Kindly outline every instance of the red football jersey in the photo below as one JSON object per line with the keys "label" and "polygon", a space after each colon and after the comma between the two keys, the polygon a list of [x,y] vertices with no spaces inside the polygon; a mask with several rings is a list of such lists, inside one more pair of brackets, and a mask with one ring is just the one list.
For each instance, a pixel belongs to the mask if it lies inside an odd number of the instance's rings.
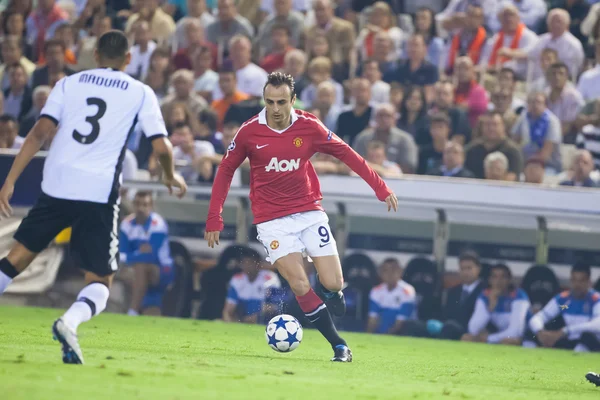
{"label": "red football jersey", "polygon": [[246,122],[240,127],[218,169],[213,185],[206,227],[207,231],[219,231],[223,230],[222,210],[234,172],[248,156],[251,170],[250,185],[250,197],[255,224],[261,223],[295,213],[323,209],[320,204],[322,197],[319,180],[310,160],[313,155],[318,152],[332,155],[346,164],[372,187],[378,199],[384,201],[392,192],[379,175],[370,168],[365,160],[335,134],[329,130],[312,114],[298,110],[292,110],[290,126],[282,131],[278,131],[269,127],[266,120],[266,111],[264,108],[259,114]]}

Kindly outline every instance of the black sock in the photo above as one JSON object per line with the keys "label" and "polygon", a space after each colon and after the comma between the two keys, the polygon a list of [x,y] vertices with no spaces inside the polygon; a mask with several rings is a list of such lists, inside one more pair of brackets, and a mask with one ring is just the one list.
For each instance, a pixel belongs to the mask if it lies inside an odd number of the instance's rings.
{"label": "black sock", "polygon": [[19,273],[13,265],[9,262],[7,258],[4,258],[0,260],[0,271],[4,273],[7,276],[12,279],[14,279]]}
{"label": "black sock", "polygon": [[318,329],[322,335],[326,338],[333,348],[339,345],[346,345],[345,340],[340,337],[336,329],[330,314],[325,304],[321,304],[315,311],[305,314],[314,327]]}

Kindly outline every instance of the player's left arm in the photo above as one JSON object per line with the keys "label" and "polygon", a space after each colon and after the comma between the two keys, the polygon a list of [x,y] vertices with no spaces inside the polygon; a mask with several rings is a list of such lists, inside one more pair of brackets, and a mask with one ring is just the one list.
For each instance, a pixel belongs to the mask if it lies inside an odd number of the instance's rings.
{"label": "player's left arm", "polygon": [[49,136],[57,128],[63,109],[64,87],[66,78],[63,78],[55,85],[50,94],[44,107],[41,112],[40,117],[28,134],[12,165],[0,192],[0,217],[10,217],[12,210],[10,206],[10,201],[14,192],[14,185],[34,156],[39,152]]}
{"label": "player's left arm", "polygon": [[499,343],[505,339],[522,339],[525,329],[527,312],[531,304],[528,299],[519,299],[512,302],[510,321],[508,326],[505,330],[492,334],[488,335],[487,342],[490,343]]}
{"label": "player's left arm", "polygon": [[321,122],[315,120],[314,127],[316,134],[313,143],[313,151],[332,155],[344,163],[371,186],[379,200],[387,203],[388,207],[388,211],[393,208],[396,212],[398,205],[397,199],[392,191],[376,172],[369,166],[366,160],[357,153],[347,144],[331,131],[326,128]]}
{"label": "player's left arm", "polygon": [[568,325],[565,327],[563,331],[565,335],[576,334],[580,334],[586,332],[588,332],[596,334],[600,334],[600,301],[596,300],[592,310],[592,319],[586,322],[578,324]]}

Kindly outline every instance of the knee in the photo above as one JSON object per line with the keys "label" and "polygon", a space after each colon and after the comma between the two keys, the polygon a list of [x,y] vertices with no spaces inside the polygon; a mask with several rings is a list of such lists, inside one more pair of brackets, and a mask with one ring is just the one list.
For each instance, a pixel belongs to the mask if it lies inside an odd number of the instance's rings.
{"label": "knee", "polygon": [[328,290],[332,292],[337,292],[343,289],[343,278],[340,276],[335,276],[327,277],[319,275],[319,280],[323,286],[324,287]]}

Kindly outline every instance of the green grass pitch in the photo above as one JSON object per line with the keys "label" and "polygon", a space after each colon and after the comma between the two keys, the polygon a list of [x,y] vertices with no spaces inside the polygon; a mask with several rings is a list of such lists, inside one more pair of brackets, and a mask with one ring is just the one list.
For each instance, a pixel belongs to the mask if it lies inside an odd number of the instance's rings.
{"label": "green grass pitch", "polygon": [[345,334],[354,352],[354,362],[350,364],[330,363],[331,349],[315,330],[305,330],[303,343],[291,354],[277,354],[266,345],[262,326],[254,326],[162,318],[132,317],[104,314],[80,326],[79,335],[86,363],[82,366],[62,365],[59,345],[51,339],[50,329],[52,321],[61,314],[61,310],[32,308],[0,307],[0,400],[57,399],[196,399],[259,399],[263,400],[372,399],[600,399],[600,390],[585,382],[584,374],[590,370],[600,370],[600,357],[596,355],[537,349],[528,349],[358,334]]}

